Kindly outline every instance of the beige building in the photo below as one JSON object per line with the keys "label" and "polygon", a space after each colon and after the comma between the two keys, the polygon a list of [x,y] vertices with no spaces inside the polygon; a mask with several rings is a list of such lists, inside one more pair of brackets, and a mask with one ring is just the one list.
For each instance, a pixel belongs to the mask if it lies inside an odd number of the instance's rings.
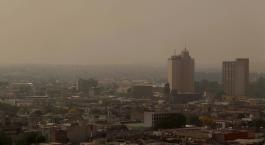
{"label": "beige building", "polygon": [[231,96],[246,96],[246,93],[249,82],[249,59],[247,58],[238,58],[240,59],[236,59],[236,61],[227,61],[223,62],[223,73],[222,71],[223,77],[223,81],[224,91],[226,95]]}
{"label": "beige building", "polygon": [[168,82],[170,86],[170,90],[172,91],[176,91],[180,93],[193,92],[194,92],[194,59],[189,55],[189,51],[185,48],[181,53],[180,55],[174,55],[169,58],[168,63]]}

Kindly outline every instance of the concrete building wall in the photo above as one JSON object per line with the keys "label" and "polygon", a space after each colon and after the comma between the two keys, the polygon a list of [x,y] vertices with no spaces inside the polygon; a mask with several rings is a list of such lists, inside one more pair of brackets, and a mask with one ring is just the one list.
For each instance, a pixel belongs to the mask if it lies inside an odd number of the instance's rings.
{"label": "concrete building wall", "polygon": [[249,60],[247,59],[237,59],[236,63],[235,74],[235,95],[238,96],[242,96],[246,95],[248,87],[249,81]]}
{"label": "concrete building wall", "polygon": [[154,112],[144,112],[144,126],[147,127],[152,127],[153,123],[153,116]]}
{"label": "concrete building wall", "polygon": [[185,48],[180,55],[174,55],[169,58],[168,63],[168,82],[170,85],[171,92],[173,90],[180,92],[193,92],[194,90],[194,59],[190,57],[189,53]]}
{"label": "concrete building wall", "polygon": [[234,73],[235,69],[235,62],[223,62],[223,82],[224,90],[225,94],[229,95],[233,95],[234,93],[234,89],[235,83],[234,85],[235,81],[234,80],[235,76],[234,78],[235,72]]}
{"label": "concrete building wall", "polygon": [[182,92],[193,92],[194,90],[194,60],[192,58],[185,56],[183,57],[182,66],[182,72],[181,70],[182,75],[181,80]]}
{"label": "concrete building wall", "polygon": [[246,95],[249,82],[249,59],[245,59],[241,58],[242,59],[238,59],[235,61],[229,61],[223,62],[223,80],[224,92],[227,94],[225,95],[234,96],[244,96]]}

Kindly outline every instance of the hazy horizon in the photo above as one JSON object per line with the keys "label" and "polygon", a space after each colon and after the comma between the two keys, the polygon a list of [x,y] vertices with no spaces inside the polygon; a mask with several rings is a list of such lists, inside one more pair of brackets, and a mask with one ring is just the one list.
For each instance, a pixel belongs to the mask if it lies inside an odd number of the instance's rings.
{"label": "hazy horizon", "polygon": [[0,64],[78,64],[82,65],[137,64],[153,64],[162,65],[166,64],[167,58],[173,54],[173,50],[177,49],[178,54],[185,46],[185,41],[188,41],[187,46],[191,54],[195,59],[197,66],[202,66],[219,68],[223,60],[233,60],[238,57],[246,57],[250,58],[252,69],[260,71],[265,63],[265,59],[263,55],[265,52],[265,28],[265,8],[264,10],[265,1],[259,0],[250,1],[246,0],[222,1],[216,0],[137,0],[130,1],[116,0],[59,0],[55,1],[51,0],[40,1],[30,0],[17,1],[3,0],[0,3],[0,16],[1,20],[0,35]]}

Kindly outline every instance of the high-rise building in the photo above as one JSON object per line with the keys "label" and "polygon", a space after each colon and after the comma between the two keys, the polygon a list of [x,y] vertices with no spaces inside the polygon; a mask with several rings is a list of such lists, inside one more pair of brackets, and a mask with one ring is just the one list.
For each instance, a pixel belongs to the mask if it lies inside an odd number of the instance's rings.
{"label": "high-rise building", "polygon": [[189,55],[189,51],[185,48],[181,53],[180,55],[176,55],[176,54],[170,57],[168,61],[168,81],[170,88],[171,93],[172,91],[180,93],[194,92],[194,59]]}
{"label": "high-rise building", "polygon": [[223,73],[222,71],[223,77],[223,85],[225,94],[231,96],[246,96],[246,94],[249,82],[249,59],[247,58],[238,58],[240,59],[236,59],[236,61],[227,61],[223,62]]}

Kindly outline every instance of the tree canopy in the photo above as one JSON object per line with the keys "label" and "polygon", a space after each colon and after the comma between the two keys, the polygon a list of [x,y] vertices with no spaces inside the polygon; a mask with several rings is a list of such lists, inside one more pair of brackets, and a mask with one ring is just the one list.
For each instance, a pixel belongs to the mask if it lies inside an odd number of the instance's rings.
{"label": "tree canopy", "polygon": [[178,113],[176,114],[170,114],[167,118],[162,120],[159,122],[158,123],[156,126],[157,129],[163,129],[178,128],[182,127],[186,125],[186,119],[185,115]]}
{"label": "tree canopy", "polygon": [[216,81],[200,80],[202,81],[199,81],[195,82],[195,90],[199,92],[203,92],[205,91],[217,96],[219,96],[223,94],[223,88],[221,84]]}
{"label": "tree canopy", "polygon": [[248,92],[248,96],[254,97],[258,97],[262,98],[260,97],[265,97],[265,90],[264,92],[265,88],[265,79],[264,77],[260,77],[260,78],[255,81],[256,82],[251,82],[249,85]]}

